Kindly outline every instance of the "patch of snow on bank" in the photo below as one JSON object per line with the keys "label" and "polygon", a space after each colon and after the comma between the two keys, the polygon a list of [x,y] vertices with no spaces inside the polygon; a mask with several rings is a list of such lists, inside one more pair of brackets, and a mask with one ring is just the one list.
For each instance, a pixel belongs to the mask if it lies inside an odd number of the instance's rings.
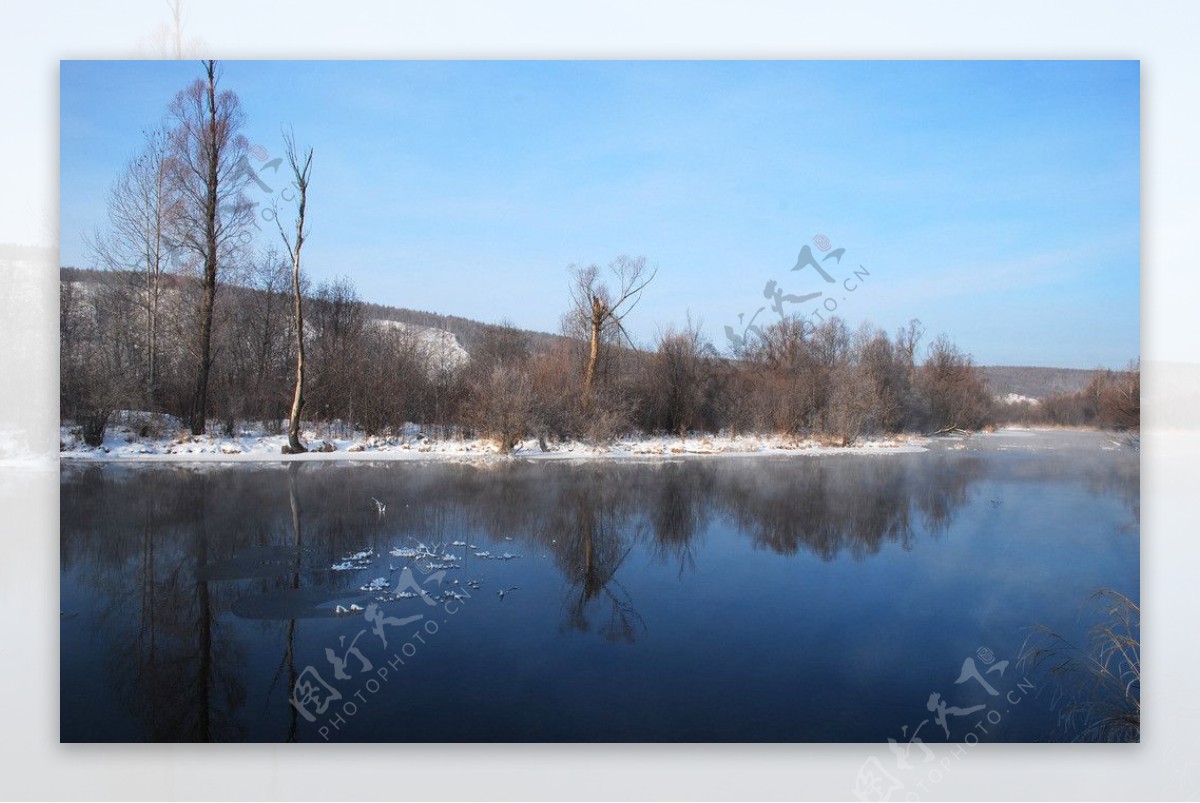
{"label": "patch of snow on bank", "polygon": [[849,447],[829,446],[812,439],[772,435],[691,434],[685,437],[649,435],[623,438],[606,445],[574,441],[548,443],[544,452],[536,439],[527,439],[506,456],[491,439],[466,437],[454,430],[446,437],[432,438],[416,424],[406,424],[395,437],[366,436],[360,433],[338,437],[333,430],[310,423],[302,427],[301,440],[311,451],[298,455],[283,454],[287,439],[285,434],[271,435],[262,425],[243,428],[232,436],[212,434],[193,436],[176,420],[163,417],[149,425],[136,414],[122,414],[110,425],[100,448],[84,445],[78,427],[68,424],[60,427],[60,458],[72,460],[173,462],[178,461],[239,462],[248,461],[404,460],[453,459],[464,460],[622,458],[644,458],[711,455],[779,456],[784,455],[890,454],[924,452],[929,439],[916,436],[894,436],[864,439]]}

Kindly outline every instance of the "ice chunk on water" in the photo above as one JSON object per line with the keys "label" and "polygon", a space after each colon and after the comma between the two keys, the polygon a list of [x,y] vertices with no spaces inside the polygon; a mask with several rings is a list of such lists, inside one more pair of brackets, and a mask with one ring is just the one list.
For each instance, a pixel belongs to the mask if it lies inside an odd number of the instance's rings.
{"label": "ice chunk on water", "polygon": [[360,591],[367,592],[375,592],[384,590],[388,588],[390,584],[387,578],[379,577],[360,587]]}

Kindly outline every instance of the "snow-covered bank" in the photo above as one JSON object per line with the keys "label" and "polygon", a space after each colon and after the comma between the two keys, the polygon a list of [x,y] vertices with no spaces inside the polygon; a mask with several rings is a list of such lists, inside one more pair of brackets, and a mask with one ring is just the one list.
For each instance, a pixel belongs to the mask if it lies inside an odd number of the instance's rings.
{"label": "snow-covered bank", "polygon": [[645,436],[625,438],[603,446],[571,441],[547,444],[544,451],[535,438],[527,440],[505,455],[491,439],[456,437],[432,439],[412,424],[400,436],[386,438],[361,436],[353,438],[325,437],[311,426],[302,433],[302,440],[312,451],[299,455],[282,454],[287,435],[271,435],[260,429],[244,429],[234,436],[207,435],[196,437],[176,428],[158,435],[142,434],[137,423],[110,425],[101,448],[84,445],[74,426],[60,427],[60,456],[67,461],[207,461],[211,462],[368,460],[505,459],[655,458],[694,455],[809,455],[913,453],[925,451],[929,439],[913,436],[896,436],[863,440],[851,447],[824,446],[812,440],[770,435],[739,435]]}

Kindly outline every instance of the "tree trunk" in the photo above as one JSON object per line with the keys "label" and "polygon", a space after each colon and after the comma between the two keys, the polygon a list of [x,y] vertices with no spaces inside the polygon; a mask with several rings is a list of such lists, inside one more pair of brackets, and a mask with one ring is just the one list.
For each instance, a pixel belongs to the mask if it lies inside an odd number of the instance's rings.
{"label": "tree trunk", "polygon": [[[290,452],[301,453],[307,451],[299,439],[300,417],[304,405],[303,390],[305,363],[303,328],[302,299],[300,280],[300,235],[293,255],[293,282],[297,356],[294,391],[290,415],[288,436]],[[303,229],[303,212],[298,220],[298,233]]]}
{"label": "tree trunk", "polygon": [[598,298],[593,298],[590,322],[590,344],[589,357],[585,374],[582,400],[585,408],[590,406],[599,355],[601,335],[606,309],[603,301]]}
{"label": "tree trunk", "polygon": [[152,405],[153,401],[154,371],[153,348],[154,315],[153,302],[153,283],[151,262],[148,255],[146,266],[146,292],[145,307],[146,311],[145,338],[146,347],[145,360],[145,389],[147,403]]}
{"label": "tree trunk", "polygon": [[159,293],[159,278],[157,273],[154,278],[151,299],[151,304],[149,342],[149,370],[148,395],[152,405],[156,404],[157,390],[158,313]]}
{"label": "tree trunk", "polygon": [[218,205],[218,170],[220,161],[219,144],[220,140],[215,91],[215,63],[210,61],[206,64],[207,74],[208,125],[204,137],[206,145],[206,194],[203,211],[205,244],[203,290],[201,313],[197,385],[192,410],[191,431],[194,436],[205,433],[207,406],[207,388],[211,365],[211,344],[213,311],[215,299],[218,265],[218,238],[217,227]]}
{"label": "tree trunk", "polygon": [[197,382],[192,406],[190,427],[192,435],[201,435],[206,431],[207,387],[211,363],[210,352],[211,348],[212,320],[215,297],[215,263],[210,270],[206,263],[203,285],[203,296],[201,306],[200,334]]}

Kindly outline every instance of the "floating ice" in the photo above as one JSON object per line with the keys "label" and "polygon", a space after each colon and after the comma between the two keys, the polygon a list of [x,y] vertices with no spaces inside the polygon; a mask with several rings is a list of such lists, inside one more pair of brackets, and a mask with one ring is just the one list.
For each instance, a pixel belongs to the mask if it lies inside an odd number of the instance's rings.
{"label": "floating ice", "polygon": [[387,578],[379,577],[360,587],[360,591],[367,592],[375,592],[384,590],[388,588],[390,584]]}
{"label": "floating ice", "polygon": [[330,567],[334,571],[344,571],[360,569],[370,566],[374,555],[373,549],[368,548],[361,551],[345,555],[340,562],[334,564]]}
{"label": "floating ice", "polygon": [[520,555],[511,553],[507,551],[495,556],[488,551],[480,551],[474,553],[476,557],[483,559],[506,561],[523,557]]}

